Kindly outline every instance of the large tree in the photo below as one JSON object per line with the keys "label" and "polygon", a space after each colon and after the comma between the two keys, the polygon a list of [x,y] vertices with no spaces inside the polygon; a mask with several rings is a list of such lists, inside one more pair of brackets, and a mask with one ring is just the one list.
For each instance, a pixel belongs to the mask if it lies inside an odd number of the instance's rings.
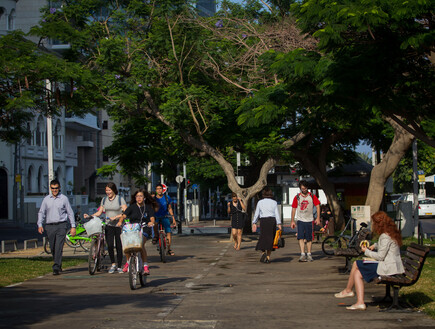
{"label": "large tree", "polygon": [[[430,60],[431,53],[434,49],[434,17],[433,13],[434,1],[419,1],[411,5],[407,2],[383,0],[363,1],[338,1],[309,0],[291,5],[291,10],[297,18],[298,25],[302,30],[318,40],[316,52],[296,50],[290,53],[277,55],[271,67],[278,66],[282,75],[286,77],[297,77],[298,81],[305,88],[298,88],[287,78],[286,86],[294,86],[288,92],[294,103],[289,109],[294,110],[295,106],[308,111],[342,111],[351,121],[353,129],[372,119],[377,120],[381,118],[393,128],[395,135],[381,163],[374,168],[366,204],[370,205],[372,212],[378,210],[381,203],[385,181],[391,174],[410,145],[415,135],[429,144],[433,144],[432,133],[435,83],[434,68]],[[361,131],[360,137],[376,144],[372,137]],[[288,66],[287,72],[284,64],[287,60]],[[348,132],[341,130],[345,138]]]}
{"label": "large tree", "polygon": [[[187,1],[121,1],[72,0],[65,2],[62,8],[57,10],[46,8],[40,26],[33,29],[33,33],[42,37],[61,40],[72,47],[63,55],[67,60],[81,63],[82,68],[95,75],[94,88],[106,101],[117,124],[116,132],[119,137],[110,151],[127,171],[142,171],[144,163],[159,160],[167,161],[168,148],[180,150],[180,156],[207,156],[214,159],[225,173],[230,189],[246,199],[250,198],[265,186],[267,174],[274,165],[283,148],[287,149],[305,135],[300,132],[284,137],[280,135],[281,127],[277,126],[245,129],[238,125],[236,110],[241,101],[266,84],[273,83],[277,80],[258,68],[256,61],[260,55],[277,44],[286,51],[314,43],[303,40],[296,28],[288,34],[287,24],[274,23],[274,28],[263,23],[271,19],[270,14],[263,11],[256,1],[250,1],[246,7],[228,4],[228,10],[221,13],[220,18],[200,18]],[[251,163],[252,178],[250,186],[243,188],[237,183],[232,162],[236,150],[248,156]],[[155,127],[161,127],[160,132],[165,135],[162,139]],[[179,146],[181,140],[185,146]]]}

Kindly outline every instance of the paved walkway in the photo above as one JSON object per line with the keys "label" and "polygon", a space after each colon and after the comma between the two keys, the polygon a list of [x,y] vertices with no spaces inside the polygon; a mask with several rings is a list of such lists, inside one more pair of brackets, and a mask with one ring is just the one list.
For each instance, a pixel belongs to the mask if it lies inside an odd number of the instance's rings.
{"label": "paved walkway", "polygon": [[[92,276],[87,273],[87,263],[66,270],[59,276],[47,275],[27,281],[14,287],[0,289],[0,328],[227,328],[434,328],[435,321],[420,312],[404,313],[389,313],[379,312],[379,306],[371,301],[371,296],[382,297],[385,287],[371,284],[366,285],[367,311],[348,311],[343,307],[354,302],[354,298],[339,300],[332,296],[346,285],[347,275],[339,275],[338,270],[344,263],[343,259],[323,257],[319,243],[314,245],[314,263],[298,263],[297,240],[293,237],[286,238],[286,247],[274,252],[271,264],[259,263],[260,254],[254,250],[258,235],[245,236],[241,251],[235,251],[227,235],[181,235],[175,237],[174,250],[176,254],[165,264],[160,263],[154,246],[147,244],[150,256],[151,273],[145,288],[130,291],[127,274],[109,274],[105,271]],[[66,256],[72,255],[71,249],[66,248]],[[82,257],[86,259],[85,252],[78,252]],[[34,254],[39,254],[41,250],[33,250]]]}

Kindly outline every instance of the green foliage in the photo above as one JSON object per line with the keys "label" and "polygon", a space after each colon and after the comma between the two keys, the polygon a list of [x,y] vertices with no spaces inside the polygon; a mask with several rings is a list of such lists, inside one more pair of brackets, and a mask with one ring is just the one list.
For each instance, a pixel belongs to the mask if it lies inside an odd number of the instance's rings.
{"label": "green foliage", "polygon": [[[341,96],[340,102],[349,108],[364,109],[374,109],[383,115],[400,117],[407,124],[419,125],[422,120],[431,118],[434,105],[435,73],[429,57],[435,43],[435,33],[433,29],[433,19],[432,10],[435,4],[433,0],[411,2],[396,0],[339,1],[331,2],[319,0],[309,0],[292,5],[298,24],[303,31],[317,38],[319,51],[331,60],[328,71],[329,79],[323,85],[326,92]],[[427,135],[431,132],[426,127],[422,127],[421,132]]]}
{"label": "green foliage", "polygon": [[[400,162],[393,175],[393,183],[394,191],[401,192],[413,192],[413,154],[412,149],[409,149],[407,153]],[[417,158],[417,164],[418,170],[423,170],[426,176],[431,175],[435,173],[435,149],[431,147],[424,143],[419,142],[417,146],[418,153]]]}

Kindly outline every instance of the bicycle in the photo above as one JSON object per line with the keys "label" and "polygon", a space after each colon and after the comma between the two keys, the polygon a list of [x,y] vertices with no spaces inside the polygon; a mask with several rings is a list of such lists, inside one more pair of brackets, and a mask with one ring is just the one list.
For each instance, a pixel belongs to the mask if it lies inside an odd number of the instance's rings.
{"label": "bicycle", "polygon": [[161,219],[158,224],[158,245],[157,250],[159,251],[160,259],[163,263],[166,263],[166,257],[168,249],[168,245],[166,233],[164,229],[163,222]]}
{"label": "bicycle", "polygon": [[334,255],[337,249],[348,249],[357,247],[359,234],[362,229],[367,228],[367,223],[360,223],[361,228],[352,235],[347,235],[343,233],[348,230],[350,223],[354,223],[353,228],[355,225],[356,219],[350,218],[345,227],[338,236],[329,236],[324,239],[322,243],[322,250],[325,254],[329,256]]}
{"label": "bicycle", "polygon": [[128,270],[129,274],[129,279],[130,289],[134,291],[137,287],[137,283],[139,280],[141,288],[142,287],[144,287],[146,283],[146,276],[144,273],[144,268],[142,259],[140,251],[134,251],[130,253],[129,268]]}
{"label": "bicycle", "polygon": [[143,228],[146,223],[142,223],[140,226],[140,230],[139,232],[132,230],[121,233],[121,239],[123,240],[123,244],[124,252],[128,252],[130,256],[128,263],[128,269],[129,281],[130,289],[133,290],[137,289],[137,282],[139,281],[141,287],[144,287],[146,283],[146,276],[144,272],[144,268],[143,261],[141,256],[143,233]]}
{"label": "bicycle", "polygon": [[90,275],[94,275],[97,270],[101,271],[103,259],[107,256],[105,249],[105,236],[104,229],[105,221],[101,221],[101,232],[91,235],[91,243],[89,251],[88,260],[88,268]]}
{"label": "bicycle", "polygon": [[[76,214],[76,235],[71,237],[71,227],[67,232],[65,242],[68,246],[74,249],[81,247],[85,251],[89,251],[90,244],[91,238],[87,236],[85,228],[81,222],[81,218]],[[51,254],[51,250],[48,239],[45,239],[44,250],[47,254]]]}

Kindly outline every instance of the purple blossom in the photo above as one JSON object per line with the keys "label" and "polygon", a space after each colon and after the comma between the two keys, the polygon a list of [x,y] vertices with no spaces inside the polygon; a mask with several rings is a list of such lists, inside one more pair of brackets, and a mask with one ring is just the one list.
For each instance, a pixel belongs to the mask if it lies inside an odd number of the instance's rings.
{"label": "purple blossom", "polygon": [[138,87],[142,87],[142,84],[138,84]]}
{"label": "purple blossom", "polygon": [[119,75],[115,75],[116,80],[117,79],[120,79],[121,76]]}
{"label": "purple blossom", "polygon": [[79,89],[77,87],[73,87],[73,91],[77,91]]}
{"label": "purple blossom", "polygon": [[219,20],[215,23],[215,27],[220,28],[224,27],[223,26],[223,24],[222,20]]}
{"label": "purple blossom", "polygon": [[45,18],[44,20],[43,18],[42,22],[46,22]]}
{"label": "purple blossom", "polygon": [[50,14],[54,14],[56,12],[56,8],[50,8]]}
{"label": "purple blossom", "polygon": [[242,34],[242,38],[244,39],[248,36],[246,34]]}

